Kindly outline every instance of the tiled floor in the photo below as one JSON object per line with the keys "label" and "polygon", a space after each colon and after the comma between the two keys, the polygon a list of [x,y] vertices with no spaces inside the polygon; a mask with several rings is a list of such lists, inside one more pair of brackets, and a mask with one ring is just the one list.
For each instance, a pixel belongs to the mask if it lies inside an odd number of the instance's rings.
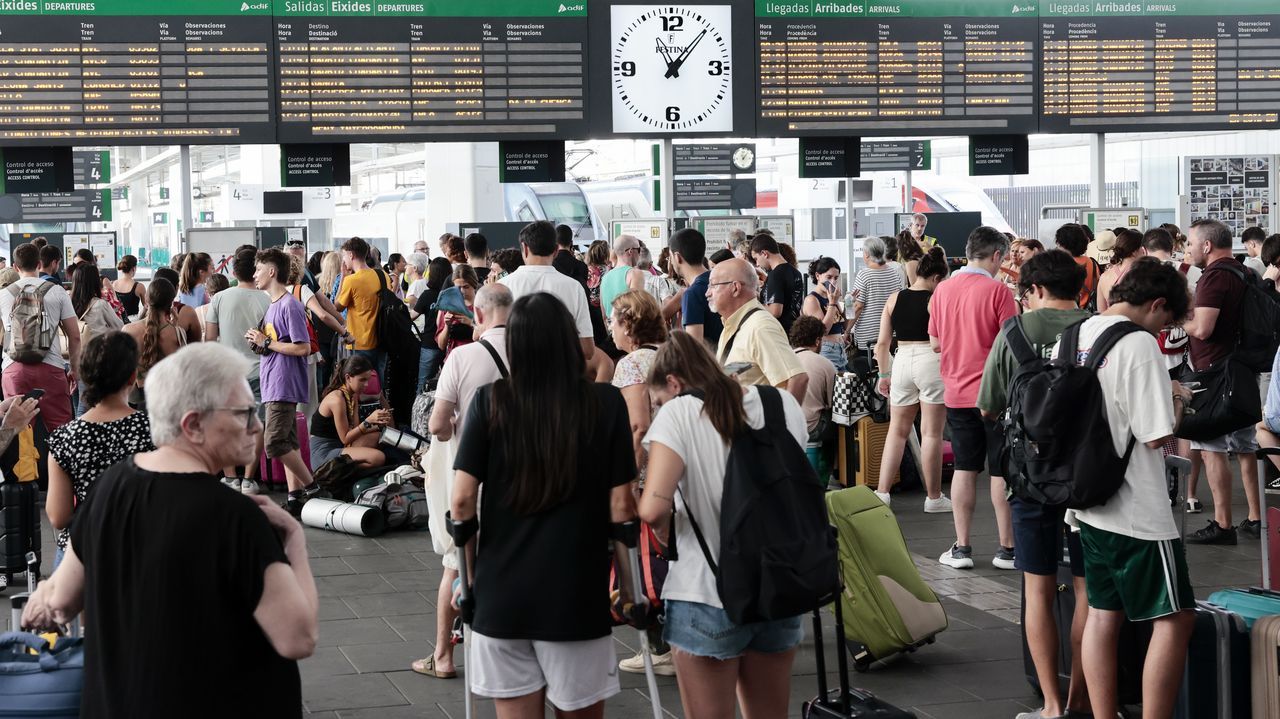
{"label": "tiled floor", "polygon": [[[434,629],[434,605],[441,569],[426,532],[398,533],[367,539],[308,529],[308,545],[321,598],[320,648],[301,664],[304,700],[310,717],[386,719],[463,716],[463,682],[422,677],[408,670],[411,660],[431,654]],[[852,677],[854,684],[926,719],[1008,718],[1039,705],[1023,676],[1018,619],[1019,574],[995,569],[989,563],[996,546],[994,515],[988,502],[979,502],[972,536],[978,568],[963,572],[938,565],[935,557],[950,545],[953,530],[950,515],[925,515],[921,510],[922,495],[894,495],[894,509],[923,574],[940,595],[952,624],[934,643],[891,664]],[[1244,541],[1237,547],[1190,547],[1188,558],[1197,595],[1203,598],[1218,587],[1246,585],[1259,582],[1258,541]],[[622,674],[624,692],[607,703],[608,716],[647,717],[651,712],[643,676]],[[805,638],[792,673],[792,716],[799,716],[802,701],[816,694],[816,669],[811,638]],[[659,677],[659,691],[666,714],[682,716],[675,680]],[[636,643],[635,631],[623,628],[614,632],[619,657],[630,656]],[[830,681],[834,687],[834,631],[829,616],[825,628]],[[493,717],[492,704],[478,700],[478,717]],[[1193,528],[1211,515],[1192,517]],[[1210,512],[1206,488],[1201,494]]]}

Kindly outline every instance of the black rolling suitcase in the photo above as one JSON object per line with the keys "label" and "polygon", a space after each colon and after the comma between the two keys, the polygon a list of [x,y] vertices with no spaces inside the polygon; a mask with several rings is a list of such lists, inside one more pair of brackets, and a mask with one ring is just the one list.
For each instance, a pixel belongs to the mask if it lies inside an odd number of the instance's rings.
{"label": "black rolling suitcase", "polygon": [[[814,610],[814,645],[819,695],[802,705],[802,716],[806,719],[916,719],[916,714],[896,708],[866,692],[850,687],[846,654],[837,642],[837,661],[840,685],[836,691],[829,691],[827,683],[822,629],[821,608]],[[835,609],[835,625],[840,628],[844,626],[841,603],[838,599],[832,603]]]}
{"label": "black rolling suitcase", "polygon": [[1240,615],[1206,602],[1197,602],[1195,613],[1195,626],[1188,645],[1187,660],[1174,713],[1174,719],[1233,719],[1251,716],[1250,633]]}
{"label": "black rolling suitcase", "polygon": [[[0,485],[0,585],[0,589],[8,586],[13,575],[25,572],[33,572],[39,577],[41,544],[38,490],[37,482],[17,482],[7,478]],[[34,553],[35,561],[29,565],[27,553]]]}

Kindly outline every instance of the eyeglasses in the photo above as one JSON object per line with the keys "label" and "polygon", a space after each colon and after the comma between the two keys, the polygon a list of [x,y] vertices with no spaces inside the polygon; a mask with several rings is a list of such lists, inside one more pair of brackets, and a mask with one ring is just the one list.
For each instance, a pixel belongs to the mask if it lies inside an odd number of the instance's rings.
{"label": "eyeglasses", "polygon": [[256,403],[247,407],[215,407],[209,411],[225,411],[237,416],[243,416],[245,421],[245,431],[252,431],[257,415],[258,406]]}
{"label": "eyeglasses", "polygon": [[712,288],[725,285],[734,284],[740,283],[740,281],[734,280],[729,281],[715,282],[708,283],[708,287]]}

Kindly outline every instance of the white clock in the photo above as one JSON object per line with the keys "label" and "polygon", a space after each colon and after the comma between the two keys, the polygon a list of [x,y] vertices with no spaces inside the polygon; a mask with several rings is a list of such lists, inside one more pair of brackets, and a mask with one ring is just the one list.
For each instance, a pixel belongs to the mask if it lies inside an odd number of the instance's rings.
{"label": "white clock", "polygon": [[728,5],[615,5],[610,8],[613,48],[611,59],[613,130],[620,133],[732,132],[733,128],[732,8]]}

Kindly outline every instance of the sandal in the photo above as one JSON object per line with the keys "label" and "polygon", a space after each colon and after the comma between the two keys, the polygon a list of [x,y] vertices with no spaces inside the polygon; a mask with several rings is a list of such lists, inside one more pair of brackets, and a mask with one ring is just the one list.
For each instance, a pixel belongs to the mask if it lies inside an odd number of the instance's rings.
{"label": "sandal", "polygon": [[449,679],[458,677],[456,671],[450,672],[441,672],[435,668],[434,660],[434,656],[416,660],[411,664],[411,668],[414,672],[428,676],[445,679]]}

